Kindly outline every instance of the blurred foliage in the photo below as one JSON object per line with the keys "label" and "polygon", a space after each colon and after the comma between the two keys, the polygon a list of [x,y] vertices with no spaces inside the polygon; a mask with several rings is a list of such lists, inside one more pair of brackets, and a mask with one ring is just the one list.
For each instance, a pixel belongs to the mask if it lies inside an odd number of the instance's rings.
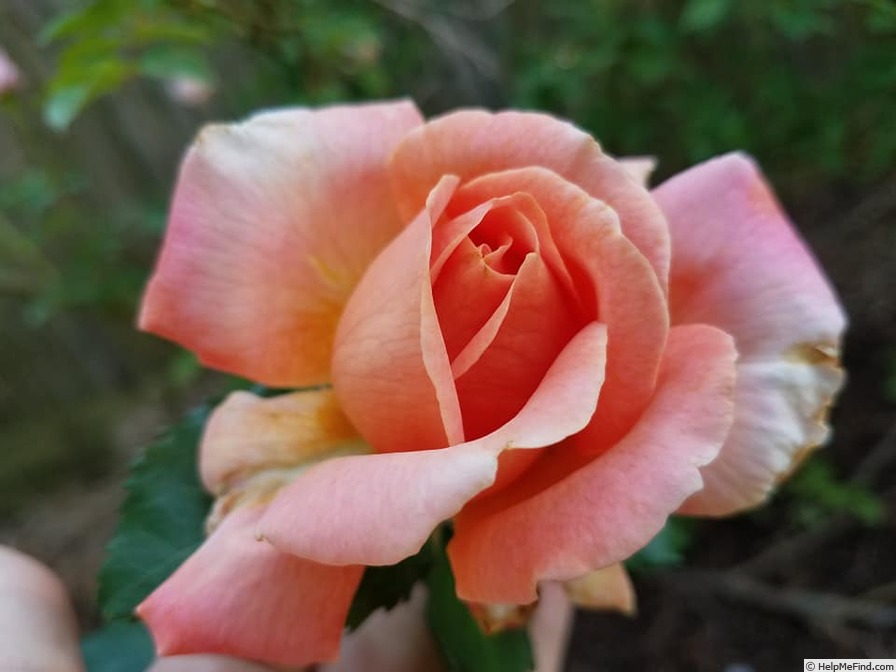
{"label": "blurred foliage", "polygon": [[141,75],[165,79],[181,75],[206,81],[211,79],[211,71],[204,54],[197,47],[208,47],[215,35],[215,25],[194,21],[158,0],[96,0],[63,11],[46,26],[39,37],[43,44],[64,41],[68,45],[63,51],[53,80],[49,88],[44,109],[44,120],[53,128],[64,130],[87,104],[98,97],[114,90],[130,79]]}
{"label": "blurred foliage", "polygon": [[[804,186],[806,181],[845,176],[870,181],[893,167],[896,156],[896,130],[889,121],[896,102],[896,51],[896,5],[890,1],[782,0],[772,3],[729,0],[639,1],[592,0],[588,2],[552,3],[544,7],[546,26],[516,41],[514,103],[554,110],[592,129],[617,153],[652,153],[673,170],[730,149],[743,148],[756,154],[779,182],[786,177],[791,189]],[[532,18],[514,21],[512,33],[517,36],[531,24]]]}
{"label": "blurred foliage", "polygon": [[866,525],[880,525],[885,519],[885,507],[880,498],[868,488],[841,480],[829,463],[820,457],[815,457],[807,462],[791,480],[785,485],[783,494],[789,504],[788,515],[795,524],[802,527],[814,527],[837,514],[845,514],[854,517]]}
{"label": "blurred foliage", "polygon": [[156,655],[150,634],[141,621],[115,621],[86,637],[82,643],[82,651],[88,672],[131,672],[148,669]]}
{"label": "blurred foliage", "polygon": [[883,396],[890,404],[896,404],[896,347],[889,350],[885,363],[885,370],[886,372],[883,384]]}
{"label": "blurred foliage", "polygon": [[[457,0],[448,3],[420,0],[268,0],[251,3],[233,0],[93,0],[61,15],[44,30],[43,39],[65,44],[46,102],[45,117],[52,126],[63,127],[91,100],[140,75],[166,79],[183,75],[207,81],[216,80],[208,55],[221,40],[238,39],[279,65],[294,100],[321,101],[391,96],[424,90],[446,75],[438,69],[439,52],[470,63],[482,78],[499,78],[496,103],[549,110],[589,128],[616,153],[654,153],[673,170],[729,149],[744,148],[758,154],[776,176],[786,176],[794,187],[825,176],[873,180],[895,163],[896,131],[890,121],[894,103],[896,6],[891,0],[781,0],[772,4],[731,0],[593,0],[538,3],[533,0],[475,5]],[[491,73],[490,58],[503,67]]]}
{"label": "blurred foliage", "polygon": [[660,532],[652,539],[650,543],[627,560],[625,564],[629,571],[647,573],[664,568],[679,566],[685,563],[686,555],[695,538],[700,521],[696,519],[674,516],[669,518]]}

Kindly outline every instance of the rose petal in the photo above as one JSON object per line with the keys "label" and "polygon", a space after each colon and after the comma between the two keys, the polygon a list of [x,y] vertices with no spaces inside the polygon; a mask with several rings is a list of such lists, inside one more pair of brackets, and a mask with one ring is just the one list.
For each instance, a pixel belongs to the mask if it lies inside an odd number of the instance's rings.
{"label": "rose petal", "polygon": [[584,308],[608,326],[608,350],[605,389],[594,421],[579,439],[580,448],[589,452],[599,452],[620,438],[638,417],[652,395],[668,331],[668,310],[661,286],[654,276],[646,259],[620,231],[616,212],[548,169],[531,167],[490,174],[474,180],[459,189],[455,199],[458,203],[472,203],[516,190],[529,194],[536,200],[546,216],[552,240],[576,283]]}
{"label": "rose petal", "polygon": [[702,470],[705,487],[686,501],[679,512],[688,515],[726,515],[761,503],[772,488],[797,468],[813,449],[827,440],[830,431],[827,422],[827,409],[843,381],[843,371],[832,366],[782,358],[777,361],[759,361],[738,363],[735,393],[735,422],[719,457]]}
{"label": "rose petal", "polygon": [[348,452],[366,452],[363,441],[344,415],[332,389],[298,391],[269,398],[261,398],[244,391],[234,392],[214,410],[206,425],[200,447],[200,471],[203,482],[210,492],[219,493],[234,481],[258,470],[296,467],[330,455]]}
{"label": "rose petal", "polygon": [[[663,527],[666,519],[688,496],[703,487],[699,469],[715,457],[729,429],[733,413],[732,393],[736,353],[730,336],[712,327],[696,325],[672,329],[656,395],[637,425],[612,449],[584,465],[564,464],[564,458],[575,458],[561,446],[546,454],[521,479],[493,497],[467,507],[455,520],[455,534],[448,549],[457,582],[458,596],[471,602],[528,603],[536,598],[536,584],[542,580],[569,580],[618,562],[640,549]],[[569,475],[558,480],[550,469],[565,470]]]}
{"label": "rose petal", "polygon": [[361,566],[332,567],[282,553],[254,536],[254,528],[264,509],[258,507],[234,511],[193,555],[136,609],[151,630],[159,656],[198,653],[216,653],[276,664],[297,666],[336,658],[345,618],[363,571]]}
{"label": "rose petal", "polygon": [[606,339],[605,327],[593,322],[572,339],[545,376],[542,383],[519,414],[503,427],[482,439],[439,450],[391,453],[331,459],[311,467],[278,495],[259,524],[259,532],[281,550],[327,564],[391,565],[419,551],[436,525],[454,515],[470,499],[490,486],[495,478],[498,456],[507,448],[524,449],[552,445],[584,427],[593,415],[601,385]]}
{"label": "rose petal", "polygon": [[576,606],[597,610],[608,610],[617,611],[626,615],[633,615],[635,611],[636,599],[634,589],[627,571],[621,563],[616,563],[568,581],[563,584],[567,595]]}
{"label": "rose petal", "polygon": [[463,441],[463,426],[449,362],[433,301],[429,267],[433,222],[438,220],[456,185],[456,178],[445,177],[432,193],[426,208],[373,262],[347,305],[336,335],[333,360],[333,383],[343,409],[362,435],[380,452],[434,449]]}
{"label": "rose petal", "polygon": [[139,326],[195,351],[203,363],[272,386],[292,387],[327,382],[333,336],[340,313],[353,288],[372,259],[401,229],[402,221],[395,210],[385,170],[386,160],[400,138],[423,120],[411,102],[338,107],[317,110],[291,109],[260,114],[241,124],[206,127],[184,160],[175,194],[167,236],[154,274],[146,290]]}
{"label": "rose petal", "polygon": [[552,170],[608,204],[619,214],[623,232],[647,258],[664,288],[668,274],[670,254],[668,232],[664,217],[642,185],[617,162],[603,153],[597,142],[575,126],[544,114],[510,111],[493,114],[476,109],[452,113],[433,120],[409,133],[396,150],[391,161],[391,168],[397,196],[405,216],[412,216],[419,211],[429,192],[444,173],[458,175],[464,182],[488,173],[529,166],[541,166]]}
{"label": "rose petal", "polygon": [[540,257],[530,252],[515,278],[506,308],[486,347],[477,347],[479,356],[454,367],[457,392],[463,417],[465,435],[471,439],[486,435],[510,420],[521,410],[559,353],[586,321],[578,312],[574,302],[555,279]]}
{"label": "rose petal", "polygon": [[657,161],[655,157],[649,156],[637,156],[635,157],[626,157],[618,159],[619,162],[628,173],[641,184],[646,187],[649,187],[649,183],[650,177],[655,170],[657,165]]}
{"label": "rose petal", "polygon": [[836,360],[845,317],[827,281],[781,209],[754,163],[744,155],[730,154],[695,167],[662,184],[654,193],[669,220],[674,250],[670,289],[670,307],[673,323],[709,323],[733,334],[740,354],[735,425],[718,459],[704,470],[706,488],[687,502],[683,510],[691,514],[723,515],[760,503],[777,480],[826,436],[825,411],[844,379]]}

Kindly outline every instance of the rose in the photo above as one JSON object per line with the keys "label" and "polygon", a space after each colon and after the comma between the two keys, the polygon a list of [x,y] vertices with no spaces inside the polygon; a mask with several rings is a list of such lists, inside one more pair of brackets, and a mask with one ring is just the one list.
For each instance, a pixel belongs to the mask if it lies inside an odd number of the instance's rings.
{"label": "rose", "polygon": [[836,359],[844,318],[830,289],[751,160],[737,153],[706,162],[647,192],[645,163],[615,162],[586,133],[553,118],[534,113],[462,111],[425,123],[410,102],[267,113],[235,126],[213,126],[202,132],[181,170],[164,248],[145,297],[140,326],[190,347],[207,364],[277,388],[333,384],[267,399],[237,392],[215,412],[202,442],[201,467],[204,483],[218,497],[209,540],[139,608],[162,653],[213,651],[290,664],[331,658],[363,565],[393,564],[417,551],[440,521],[453,518],[455,534],[448,548],[459,595],[488,616],[490,604],[530,604],[541,581],[564,581],[577,601],[628,608],[632,593],[620,562],[649,541],[672,512],[719,516],[754,505],[827,433],[824,412],[842,382]]}

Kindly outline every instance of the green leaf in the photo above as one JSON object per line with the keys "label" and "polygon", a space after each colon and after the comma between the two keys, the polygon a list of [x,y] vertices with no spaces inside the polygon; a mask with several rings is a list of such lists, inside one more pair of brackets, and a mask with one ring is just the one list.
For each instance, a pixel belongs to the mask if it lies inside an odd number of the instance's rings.
{"label": "green leaf", "polygon": [[485,635],[472,616],[467,606],[456,597],[454,577],[443,547],[433,552],[434,566],[427,579],[430,593],[427,608],[427,618],[448,669],[452,672],[526,672],[535,668],[528,635],[525,629],[508,630],[494,635]]}
{"label": "green leaf", "polygon": [[367,567],[353,601],[345,624],[351,629],[357,628],[368,616],[378,609],[391,609],[399,603],[408,599],[414,585],[425,577],[432,565],[433,560],[430,546],[427,543],[419,553],[404,560],[396,565],[381,567]]}
{"label": "green leaf", "polygon": [[43,114],[45,123],[51,128],[58,131],[65,130],[77,116],[88,104],[102,95],[115,89],[134,74],[132,68],[124,62],[116,61],[105,61],[85,70],[80,81],[59,85],[55,82],[48,95],[44,105]]}
{"label": "green leaf", "polygon": [[177,568],[204,540],[204,523],[211,501],[202,488],[198,477],[196,461],[197,445],[209,411],[204,409],[195,412],[186,420],[148,448],[135,464],[126,486],[127,494],[115,534],[107,549],[107,556],[99,576],[99,604],[106,620],[131,616],[136,606]]}
{"label": "green leaf", "polygon": [[135,621],[116,621],[89,635],[82,642],[82,652],[88,672],[129,672],[146,669],[154,658],[154,648],[150,635],[142,623]]}

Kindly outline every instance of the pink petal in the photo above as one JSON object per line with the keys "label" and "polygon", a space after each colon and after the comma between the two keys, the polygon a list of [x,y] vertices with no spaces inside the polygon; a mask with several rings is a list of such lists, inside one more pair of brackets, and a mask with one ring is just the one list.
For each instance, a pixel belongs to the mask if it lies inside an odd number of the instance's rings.
{"label": "pink petal", "polygon": [[652,395],[668,331],[668,313],[663,291],[644,256],[620,231],[616,212],[548,169],[531,167],[490,174],[472,181],[460,189],[455,200],[459,202],[474,202],[517,191],[531,195],[545,213],[552,241],[576,284],[578,297],[587,311],[608,326],[608,350],[605,388],[594,422],[578,440],[582,449],[589,452],[598,452],[618,440],[638,417]]}
{"label": "pink petal", "polygon": [[702,486],[699,468],[710,462],[717,454],[732,422],[735,353],[731,337],[709,326],[691,326],[672,329],[655,398],[635,427],[613,448],[557,481],[549,472],[566,470],[573,455],[559,447],[549,452],[518,481],[493,497],[468,507],[455,520],[455,535],[448,548],[460,598],[474,602],[527,603],[536,599],[536,584],[543,580],[568,580],[623,560],[645,545],[663,526],[668,515]]}
{"label": "pink petal", "polygon": [[159,656],[197,653],[216,653],[274,664],[299,666],[336,657],[345,618],[364,569],[359,566],[332,567],[284,554],[254,536],[254,528],[264,508],[235,510],[186,562],[138,607],[137,612],[151,630]]}
{"label": "pink petal", "polygon": [[1,47],[0,50],[0,97],[21,87],[21,79],[22,79],[20,71],[18,67],[15,63]]}
{"label": "pink petal", "polygon": [[700,165],[665,182],[654,193],[669,220],[674,252],[670,286],[670,306],[673,324],[704,323],[715,325],[733,335],[740,354],[735,425],[720,457],[704,470],[706,488],[687,502],[684,512],[722,515],[759,503],[778,479],[826,436],[825,411],[843,381],[836,359],[845,318],[828,282],[787,218],[752,160],[741,154],[731,154]]}
{"label": "pink petal", "polygon": [[655,170],[657,165],[657,161],[655,157],[649,156],[637,156],[633,157],[626,157],[618,159],[619,162],[628,173],[637,181],[645,187],[649,187],[650,177]]}
{"label": "pink petal", "polygon": [[410,133],[400,144],[391,161],[391,169],[398,198],[405,216],[417,214],[428,193],[444,174],[455,174],[464,182],[488,173],[531,166],[540,166],[550,169],[612,207],[619,215],[623,231],[649,261],[664,288],[668,274],[670,253],[667,227],[663,216],[642,185],[617,162],[603,153],[597,142],[575,126],[544,114],[511,111],[494,114],[477,110],[467,110],[449,114],[431,121]]}
{"label": "pink petal", "polygon": [[261,398],[244,391],[234,392],[216,408],[206,424],[200,448],[200,470],[203,482],[210,492],[220,493],[235,481],[259,470],[295,467],[330,456],[347,452],[365,452],[364,443],[343,413],[332,389],[298,391],[269,398]]}
{"label": "pink petal", "polygon": [[348,304],[339,325],[333,355],[333,383],[342,407],[363,436],[380,452],[440,448],[463,440],[461,417],[447,353],[434,307],[429,266],[433,223],[438,220],[456,185],[456,179],[447,176],[435,189],[423,212],[374,260]]}
{"label": "pink petal", "polygon": [[330,459],[308,469],[278,495],[259,524],[259,531],[278,549],[320,562],[336,564],[390,565],[418,552],[436,525],[456,514],[467,501],[493,484],[499,455],[508,448],[525,449],[551,445],[580,430],[592,417],[601,385],[606,333],[603,326],[595,323],[585,327],[563,350],[524,409],[504,427],[478,440],[439,450],[391,453]]}
{"label": "pink petal", "polygon": [[433,672],[443,669],[442,660],[432,633],[427,623],[425,612],[427,597],[426,589],[421,583],[414,588],[409,600],[399,604],[389,611],[378,610],[365,620],[359,628],[345,635],[337,662],[321,666],[320,672]]}
{"label": "pink petal", "polygon": [[289,387],[327,382],[333,337],[342,307],[371,260],[403,227],[393,202],[385,169],[387,158],[401,137],[423,120],[411,102],[335,107],[317,110],[293,109],[264,113],[240,124],[206,127],[182,164],[165,242],[155,272],[147,288],[139,321],[142,328],[175,341],[197,353],[203,363],[268,385]]}

